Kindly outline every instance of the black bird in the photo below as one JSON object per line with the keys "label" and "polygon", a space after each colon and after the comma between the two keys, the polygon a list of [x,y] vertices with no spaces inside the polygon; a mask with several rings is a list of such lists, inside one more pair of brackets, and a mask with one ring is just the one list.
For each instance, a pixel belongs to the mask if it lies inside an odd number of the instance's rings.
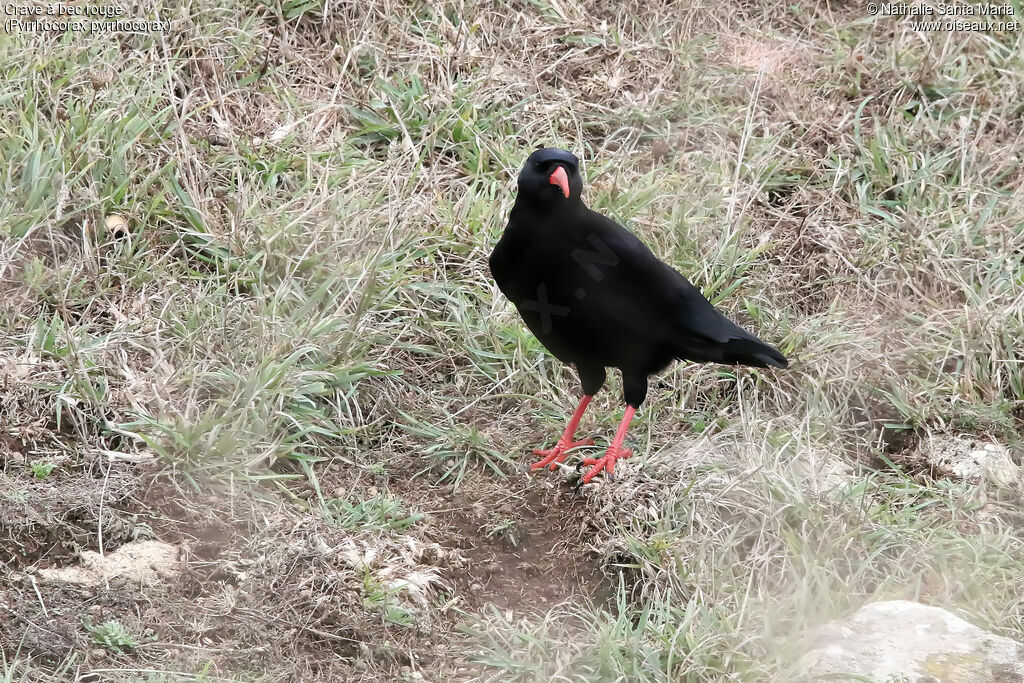
{"label": "black bird", "polygon": [[632,453],[622,445],[631,419],[646,397],[649,375],[661,371],[675,359],[766,367],[786,368],[789,362],[779,351],[724,317],[685,277],[659,259],[631,232],[583,204],[579,159],[566,150],[545,147],[531,153],[518,177],[518,194],[504,232],[489,259],[490,270],[501,291],[513,302],[526,324],[549,351],[562,361],[576,366],[584,395],[560,439],[552,449],[535,449],[534,454],[543,456],[531,469],[554,468],[573,447],[593,444],[593,440],[572,441],[579,422],[592,397],[604,383],[608,366],[621,369],[626,410],[612,442],[602,458],[585,458],[583,464],[592,468],[582,477],[585,484],[603,469],[612,475],[615,461]]}

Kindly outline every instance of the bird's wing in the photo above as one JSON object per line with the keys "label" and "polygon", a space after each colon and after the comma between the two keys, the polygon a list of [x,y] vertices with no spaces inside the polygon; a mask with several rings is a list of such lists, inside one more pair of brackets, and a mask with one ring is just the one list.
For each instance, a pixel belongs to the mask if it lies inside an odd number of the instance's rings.
{"label": "bird's wing", "polygon": [[488,259],[489,268],[496,283],[505,296],[514,302],[518,301],[522,297],[521,284],[516,276],[523,262],[524,240],[517,234],[515,230],[511,230],[512,221],[499,240]]}
{"label": "bird's wing", "polygon": [[[698,360],[784,366],[785,358],[777,351],[725,317],[681,274],[655,256],[648,247],[626,229],[604,216],[591,211],[586,240],[589,245],[592,264],[598,268],[605,266],[600,283],[600,300],[607,316],[630,329],[639,330],[652,341],[671,347],[682,357]],[[595,268],[584,267],[584,271],[595,274]]]}

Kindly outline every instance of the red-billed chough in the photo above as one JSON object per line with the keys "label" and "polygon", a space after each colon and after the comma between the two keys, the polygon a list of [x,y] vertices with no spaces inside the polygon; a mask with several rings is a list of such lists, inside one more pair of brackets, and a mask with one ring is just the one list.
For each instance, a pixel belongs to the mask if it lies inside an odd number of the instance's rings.
{"label": "red-billed chough", "polygon": [[518,177],[519,192],[504,233],[490,257],[490,269],[501,291],[511,300],[532,332],[559,360],[575,365],[585,393],[557,444],[551,449],[533,451],[544,457],[531,468],[555,467],[573,447],[593,444],[593,440],[573,441],[576,428],[592,397],[604,383],[608,366],[621,369],[626,409],[613,440],[602,458],[584,458],[583,465],[592,467],[581,479],[586,484],[602,470],[613,473],[615,460],[632,454],[622,445],[632,417],[646,397],[649,376],[667,367],[674,359],[765,367],[786,368],[788,361],[780,352],[724,317],[688,280],[653,254],[639,239],[615,222],[587,208],[582,200],[582,180],[577,157],[563,149],[545,148],[531,153]]}

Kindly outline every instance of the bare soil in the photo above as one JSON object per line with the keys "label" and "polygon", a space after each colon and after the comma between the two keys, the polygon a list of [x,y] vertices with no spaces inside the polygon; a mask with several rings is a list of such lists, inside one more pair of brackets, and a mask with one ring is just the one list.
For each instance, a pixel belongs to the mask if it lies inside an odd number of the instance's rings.
{"label": "bare soil", "polygon": [[[7,655],[60,664],[75,652],[77,673],[154,668],[229,677],[304,680],[378,680],[383,671],[397,677],[416,673],[429,681],[478,678],[481,670],[462,659],[458,641],[472,635],[477,616],[496,608],[511,618],[543,614],[562,600],[608,602],[612,593],[598,553],[588,543],[589,528],[582,497],[559,476],[519,473],[507,481],[485,473],[470,473],[459,487],[430,485],[427,477],[411,478],[398,473],[380,479],[379,485],[424,517],[408,531],[361,534],[333,526],[315,512],[315,493],[292,483],[293,505],[263,491],[204,483],[199,490],[172,483],[147,464],[66,462],[42,480],[26,464],[35,459],[32,451],[8,438],[0,454],[0,533],[3,539],[0,575],[0,610],[5,612],[0,644]],[[123,576],[87,585],[54,579],[50,570],[81,565],[83,552],[97,551],[102,506],[103,549],[108,554],[138,539],[156,539],[180,549],[178,573],[144,585]],[[413,588],[396,594],[396,604],[417,614],[414,625],[393,624],[367,595],[369,578],[406,581]],[[138,642],[119,653],[98,643],[89,628],[111,621],[119,622]],[[353,478],[342,469],[329,468],[321,483],[342,490]]]}

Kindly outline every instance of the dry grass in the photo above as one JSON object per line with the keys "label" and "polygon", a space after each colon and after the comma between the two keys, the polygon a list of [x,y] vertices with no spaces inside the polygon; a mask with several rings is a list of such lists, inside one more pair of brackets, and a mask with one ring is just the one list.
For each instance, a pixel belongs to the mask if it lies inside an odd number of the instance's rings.
{"label": "dry grass", "polygon": [[[916,461],[922,435],[1002,442],[1020,462],[1024,419],[1024,247],[1020,118],[1024,83],[1020,36],[914,32],[906,21],[820,3],[741,3],[720,7],[589,2],[210,4],[135,3],[129,13],[169,20],[167,34],[90,37],[21,33],[0,44],[0,457],[0,603],[5,681],[81,675],[148,680],[681,680],[790,680],[808,629],[877,597],[908,597],[963,610],[973,621],[1019,639],[1024,551],[1018,493],[943,477]],[[584,158],[588,203],[627,224],[726,310],[795,359],[787,373],[678,364],[656,382],[630,436],[636,455],[615,479],[574,494],[572,468],[546,478],[525,474],[528,449],[556,436],[577,388],[571,372],[546,355],[490,281],[485,261],[505,222],[520,161],[538,143],[568,147]],[[183,548],[183,577],[146,590],[124,583],[89,591],[35,580],[37,568],[73,565],[80,550],[112,550],[133,539],[155,537]],[[621,410],[617,377],[588,414],[582,429],[607,438]],[[97,640],[95,624],[120,623],[136,644],[120,652]]]}

